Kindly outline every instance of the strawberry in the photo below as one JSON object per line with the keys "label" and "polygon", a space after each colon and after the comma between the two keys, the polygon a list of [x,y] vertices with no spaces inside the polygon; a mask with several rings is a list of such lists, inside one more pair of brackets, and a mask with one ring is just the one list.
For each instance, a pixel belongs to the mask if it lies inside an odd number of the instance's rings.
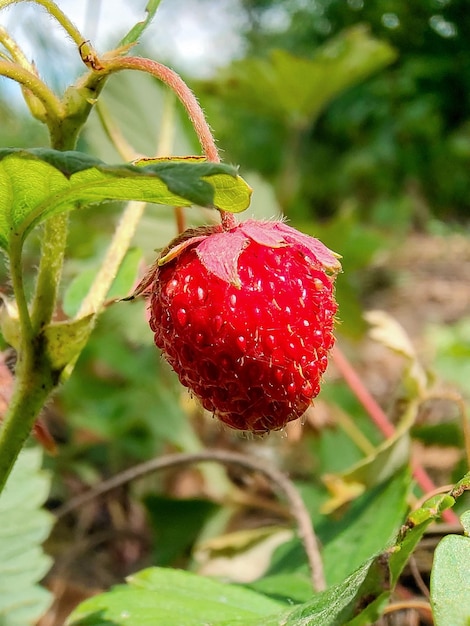
{"label": "strawberry", "polygon": [[150,324],[156,343],[184,386],[188,387],[206,409],[231,428],[260,433],[281,428],[288,422],[301,416],[319,392],[321,378],[327,366],[329,351],[334,343],[333,328],[337,307],[334,297],[333,280],[340,268],[339,259],[318,240],[303,234],[281,222],[265,222],[250,220],[224,231],[220,225],[187,231],[167,248],[143,282],[140,290],[149,293]]}

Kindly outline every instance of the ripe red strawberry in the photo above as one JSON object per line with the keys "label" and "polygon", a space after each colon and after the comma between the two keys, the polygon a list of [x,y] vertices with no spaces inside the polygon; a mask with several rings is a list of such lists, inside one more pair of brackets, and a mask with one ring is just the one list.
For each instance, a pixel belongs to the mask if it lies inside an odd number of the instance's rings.
{"label": "ripe red strawberry", "polygon": [[161,257],[145,281],[144,288],[150,295],[150,325],[155,335],[155,342],[179,377],[180,381],[198,397],[205,408],[234,429],[258,432],[282,428],[287,422],[301,416],[319,392],[321,378],[327,366],[328,353],[334,342],[333,327],[337,307],[334,297],[333,280],[340,267],[337,257],[319,241],[301,233],[281,222],[262,222],[250,220],[224,232],[220,226],[191,230],[173,243]]}

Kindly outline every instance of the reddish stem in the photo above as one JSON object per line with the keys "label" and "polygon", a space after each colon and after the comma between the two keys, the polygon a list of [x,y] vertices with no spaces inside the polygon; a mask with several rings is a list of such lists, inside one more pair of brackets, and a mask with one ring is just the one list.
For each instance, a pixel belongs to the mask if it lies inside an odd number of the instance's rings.
{"label": "reddish stem", "polygon": [[340,349],[337,344],[332,351],[332,357],[337,368],[356,397],[362,405],[379,429],[387,438],[392,436],[395,432],[395,427],[390,422],[387,416],[380,406],[367,389],[353,367]]}
{"label": "reddish stem", "polygon": [[[353,367],[336,344],[332,352],[332,357],[337,368],[356,397],[379,429],[387,438],[392,436],[395,432],[395,427],[389,420],[386,414],[367,389]],[[424,493],[434,491],[436,487],[422,466],[416,461],[412,459],[412,469],[414,478]],[[443,512],[442,518],[448,523],[458,524],[459,520],[455,513],[450,509]]]}
{"label": "reddish stem", "polygon": [[[207,160],[213,162],[220,163],[220,157],[211,131],[199,102],[192,91],[178,74],[166,66],[151,59],[138,57],[118,57],[111,59],[99,59],[99,65],[94,67],[95,71],[109,73],[124,69],[144,71],[156,77],[169,87],[176,95],[184,107],[192,124]],[[232,213],[220,211],[223,230],[228,230],[237,224]]]}

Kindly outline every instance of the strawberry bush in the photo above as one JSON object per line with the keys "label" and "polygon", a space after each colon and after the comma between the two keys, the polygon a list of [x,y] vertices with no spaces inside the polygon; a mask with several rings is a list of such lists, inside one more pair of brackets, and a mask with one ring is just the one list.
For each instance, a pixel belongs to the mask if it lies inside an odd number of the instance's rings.
{"label": "strawberry bush", "polygon": [[[64,618],[70,626],[125,625],[350,625],[371,624],[405,610],[417,611],[424,623],[464,625],[470,618],[470,607],[463,593],[469,582],[469,518],[465,503],[470,480],[463,462],[451,483],[437,488],[413,453],[412,436],[421,406],[435,396],[434,385],[402,327],[386,313],[371,310],[365,317],[373,341],[402,360],[401,381],[406,389],[397,418],[393,423],[369,392],[341,348],[343,323],[347,332],[351,289],[340,277],[340,254],[347,274],[350,239],[339,237],[336,253],[318,239],[310,223],[301,232],[273,215],[276,202],[261,215],[246,217],[253,191],[235,166],[221,162],[212,131],[193,92],[176,72],[154,59],[133,55],[133,48],[156,16],[159,0],[148,1],[145,16],[109,52],[99,53],[53,0],[34,0],[37,11],[46,11],[72,41],[85,73],[58,96],[7,30],[0,27],[0,75],[19,84],[30,115],[48,131],[49,145],[0,148],[0,244],[8,273],[1,295],[0,327],[4,351],[0,363],[2,423],[0,433],[0,625],[36,624],[52,603],[48,535],[74,518],[78,532],[87,522],[76,513],[132,483],[143,485],[117,512],[115,501],[107,513],[117,519],[130,507],[119,532],[133,534],[127,523],[145,511],[145,529],[153,538],[139,569],[101,593],[91,593]],[[393,61],[396,52],[360,28],[352,28],[319,48],[312,60],[277,51],[267,60],[235,64],[227,84],[233,99],[265,109],[294,136],[306,132],[333,98]],[[102,103],[115,78],[131,74],[159,80],[167,98],[155,153],[142,155],[119,129],[119,123]],[[404,592],[403,584],[426,532],[443,521],[453,526],[436,548],[428,596],[421,600]],[[79,439],[62,447],[50,433],[46,416],[50,403],[58,403],[74,424],[75,412],[90,413],[76,430],[98,444],[84,463]],[[202,497],[167,497],[172,488],[145,486],[151,476],[197,465]],[[312,424],[316,396],[336,406],[336,420],[343,427],[288,444],[289,428]],[[176,123],[187,142],[197,142],[201,154],[174,156],[168,132]],[[139,234],[162,239],[156,261],[146,250],[146,272],[134,240]],[[457,439],[469,448],[470,437],[464,400],[455,392],[444,397],[457,407],[462,419]],[[278,184],[277,197],[288,207],[295,196],[296,160],[284,170],[293,186]],[[102,132],[122,159],[108,163],[92,145]],[[274,518],[250,527],[240,512],[263,506]],[[97,265],[83,266],[99,235],[106,248]],[[131,464],[121,459],[135,459],[139,435],[150,458]],[[255,572],[247,578],[230,571],[238,558]],[[327,381],[319,397],[329,360],[338,372],[337,384]],[[128,351],[131,332],[142,334],[141,350]],[[76,479],[90,488],[66,494]],[[174,121],[175,98],[186,122]],[[228,569],[221,567],[216,555],[230,555]],[[283,469],[288,454],[298,473]],[[22,0],[0,0],[1,11]],[[162,94],[152,81],[151,97],[162,100]],[[42,458],[38,442],[56,459]],[[102,233],[92,228],[100,219],[105,226]],[[94,480],[102,467],[109,478]],[[258,486],[252,491],[243,484],[251,479]],[[137,406],[141,419],[128,419]],[[80,238],[73,229],[83,219]]]}

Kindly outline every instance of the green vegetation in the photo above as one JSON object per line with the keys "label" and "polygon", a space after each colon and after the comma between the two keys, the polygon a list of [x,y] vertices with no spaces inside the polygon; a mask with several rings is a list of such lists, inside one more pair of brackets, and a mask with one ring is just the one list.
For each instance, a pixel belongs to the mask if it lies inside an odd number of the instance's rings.
{"label": "green vegetation", "polygon": [[[174,71],[133,48],[159,18],[159,0],[142,2],[140,19],[108,54],[98,53],[53,0],[35,0],[32,9],[48,13],[73,43],[83,71],[62,94],[41,76],[59,76],[60,69],[36,68],[6,30],[0,26],[0,210],[1,281],[0,340],[0,626],[200,625],[270,626],[392,624],[395,614],[438,626],[467,625],[470,611],[464,592],[468,585],[470,424],[468,414],[469,329],[470,55],[464,0],[370,3],[359,0],[245,0],[236,5],[244,17],[244,55],[206,80],[186,79],[199,100]],[[285,215],[291,224],[341,254],[343,271],[337,282],[338,316],[337,341],[319,398],[302,419],[264,437],[246,438],[222,426],[188,394],[154,346],[143,298],[129,298],[156,254],[187,227],[231,221]],[[21,0],[0,0],[0,15],[17,10]],[[23,103],[6,88],[6,79],[21,84]],[[431,570],[420,551],[431,542],[435,557]],[[51,67],[61,65],[45,41]]]}

